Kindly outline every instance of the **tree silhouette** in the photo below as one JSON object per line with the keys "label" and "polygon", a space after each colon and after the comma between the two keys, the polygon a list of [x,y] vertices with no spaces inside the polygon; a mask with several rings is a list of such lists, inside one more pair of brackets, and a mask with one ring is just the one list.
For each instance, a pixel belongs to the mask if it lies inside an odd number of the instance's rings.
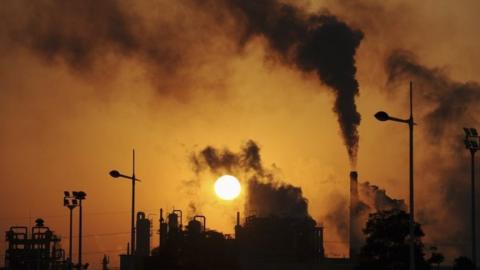
{"label": "tree silhouette", "polygon": [[437,270],[440,269],[440,265],[444,260],[445,258],[443,254],[438,252],[436,247],[431,247],[430,249],[432,253],[431,254],[430,258],[427,260],[430,264],[434,264],[438,267],[436,267]]}
{"label": "tree silhouette", "polygon": [[460,256],[454,260],[453,270],[475,270],[474,264],[470,258],[462,256]]}
{"label": "tree silhouette", "polygon": [[[376,213],[370,214],[365,229],[363,230],[366,237],[366,243],[361,249],[357,264],[355,268],[358,270],[384,270],[388,269],[395,270],[409,270],[409,215],[405,211],[394,209],[395,210],[381,211]],[[424,247],[421,238],[424,234],[419,223],[415,223],[414,227],[415,261],[417,270],[426,270],[430,269],[430,264],[425,260]]]}

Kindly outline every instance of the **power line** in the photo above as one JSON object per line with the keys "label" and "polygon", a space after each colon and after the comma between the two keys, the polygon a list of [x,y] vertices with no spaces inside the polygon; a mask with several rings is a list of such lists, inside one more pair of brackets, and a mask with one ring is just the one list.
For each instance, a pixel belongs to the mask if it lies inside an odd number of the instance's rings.
{"label": "power line", "polygon": [[[50,216],[35,215],[19,217],[11,217],[13,216],[7,217],[0,217],[0,221],[7,220],[32,219],[36,216],[43,216],[41,217],[45,219],[48,218],[67,218],[69,214],[65,214],[63,215],[48,215]],[[106,215],[123,214],[127,214],[132,213],[129,211],[105,211],[101,212],[86,212],[86,216]],[[144,209],[145,212],[159,211],[159,209]]]}

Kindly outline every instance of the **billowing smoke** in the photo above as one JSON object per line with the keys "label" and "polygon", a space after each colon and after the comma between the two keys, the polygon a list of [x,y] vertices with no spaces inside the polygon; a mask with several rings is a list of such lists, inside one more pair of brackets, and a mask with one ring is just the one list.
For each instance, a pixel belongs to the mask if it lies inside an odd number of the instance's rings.
{"label": "billowing smoke", "polygon": [[226,1],[243,21],[245,29],[241,40],[244,42],[256,36],[263,36],[267,41],[274,54],[278,55],[282,61],[295,67],[304,72],[315,72],[320,80],[333,90],[336,98],[333,109],[337,116],[343,137],[350,159],[352,166],[355,166],[358,148],[359,135],[357,128],[360,123],[360,115],[356,109],[355,98],[359,93],[359,86],[355,76],[356,72],[355,61],[355,52],[363,37],[363,32],[351,28],[346,24],[327,12],[315,14],[308,14],[296,7],[276,0],[246,1],[238,0]]}
{"label": "billowing smoke", "polygon": [[206,147],[197,153],[192,154],[191,159],[195,172],[199,173],[203,171],[208,171],[216,175],[227,174],[237,175],[243,186],[247,188],[245,211],[248,215],[289,217],[309,217],[307,200],[303,196],[301,188],[279,182],[275,177],[274,173],[264,168],[261,161],[260,148],[255,142],[250,140],[236,153],[226,149],[218,149],[211,146]]}
{"label": "billowing smoke", "polygon": [[[99,2],[92,0],[81,1],[41,0],[33,2],[21,0],[3,2],[4,11],[0,14],[2,23],[1,29],[12,46],[26,48],[48,64],[64,65],[75,75],[88,80],[104,80],[118,74],[118,65],[123,61],[131,61],[144,69],[145,75],[154,86],[158,93],[182,97],[192,90],[189,83],[193,82],[209,84],[209,89],[215,88],[212,84],[220,84],[220,79],[216,77],[210,83],[208,78],[199,79],[201,67],[208,63],[219,61],[215,54],[201,53],[210,47],[215,47],[213,39],[205,39],[203,35],[215,35],[216,40],[222,40],[226,35],[223,29],[218,27],[206,16],[200,19],[204,11],[200,9],[193,11],[188,2],[146,2],[137,5],[135,1],[130,2],[109,0]],[[187,17],[194,12],[198,16],[196,21],[177,20],[176,16]],[[170,9],[171,13],[166,12],[162,13],[144,12],[145,8],[163,10]],[[203,32],[191,31],[192,26],[202,27]],[[226,52],[217,49],[218,54]]]}
{"label": "billowing smoke", "polygon": [[[386,68],[391,84],[414,80],[414,102],[425,111],[421,111],[418,122],[424,128],[419,130],[429,154],[422,162],[419,170],[426,172],[423,177],[425,182],[439,192],[435,197],[441,205],[441,211],[438,210],[438,205],[429,204],[427,200],[417,204],[419,221],[427,225],[435,225],[435,230],[426,232],[432,237],[432,241],[443,243],[449,243],[449,247],[453,247],[462,253],[468,252],[468,246],[459,243],[469,240],[469,193],[470,189],[468,161],[467,152],[463,144],[462,127],[478,127],[479,122],[475,117],[478,113],[478,103],[480,99],[480,85],[476,82],[461,83],[450,79],[442,69],[427,67],[419,63],[412,51],[396,50],[391,53],[386,62]],[[436,164],[435,170],[431,169],[431,164]],[[449,219],[449,223],[441,222]]]}
{"label": "billowing smoke", "polygon": [[[364,35],[361,31],[354,29],[327,12],[310,14],[297,7],[274,0],[247,1],[237,0],[213,1],[179,1],[174,5],[181,5],[174,12],[180,10],[185,13],[175,15],[179,17],[190,17],[189,12],[202,19],[194,22],[163,19],[141,15],[134,5],[130,8],[122,2],[110,0],[100,2],[91,0],[81,1],[42,0],[33,2],[6,3],[10,14],[23,14],[22,21],[7,15],[5,19],[6,31],[14,42],[33,51],[43,59],[53,63],[65,63],[77,74],[90,74],[97,69],[102,69],[101,75],[111,74],[116,65],[110,59],[133,59],[145,67],[148,75],[160,93],[179,96],[189,88],[186,84],[199,76],[198,72],[203,63],[221,61],[223,53],[233,53],[234,49],[222,51],[207,52],[208,48],[215,47],[210,38],[229,40],[243,44],[255,36],[264,36],[274,54],[279,56],[282,61],[304,72],[315,72],[323,83],[331,88],[336,96],[333,109],[336,114],[351,163],[355,166],[358,148],[360,116],[356,108],[355,97],[359,94],[354,55]],[[192,27],[201,27],[202,32],[192,31]],[[216,85],[221,80],[220,76],[212,79]],[[174,8],[167,2],[164,7],[159,8]],[[228,24],[232,17],[237,22]],[[215,88],[210,84],[208,89]],[[243,28],[234,30],[230,28]]]}
{"label": "billowing smoke", "polygon": [[395,209],[406,210],[406,206],[404,200],[400,200],[392,198],[386,194],[386,190],[382,189],[375,185],[371,185],[368,181],[359,183],[358,187],[359,199],[360,203],[368,207],[372,211],[383,211]]}
{"label": "billowing smoke", "polygon": [[352,254],[350,255],[354,256],[358,253],[365,240],[363,232],[369,216],[369,214],[380,211],[385,211],[395,209],[406,210],[406,206],[403,200],[394,199],[387,195],[385,190],[380,188],[376,185],[372,185],[368,182],[362,182],[357,185],[357,181],[353,181],[350,185],[354,185],[351,189],[350,208],[350,246]]}

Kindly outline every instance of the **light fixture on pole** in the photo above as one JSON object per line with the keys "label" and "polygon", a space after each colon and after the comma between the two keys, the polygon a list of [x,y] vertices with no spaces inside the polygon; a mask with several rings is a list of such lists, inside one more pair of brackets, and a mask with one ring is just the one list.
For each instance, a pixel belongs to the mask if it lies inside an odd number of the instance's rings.
{"label": "light fixture on pole", "polygon": [[409,97],[410,105],[410,115],[408,119],[402,119],[390,116],[386,112],[382,111],[376,113],[375,118],[380,121],[387,121],[389,120],[408,124],[409,128],[409,208],[410,214],[409,225],[410,247],[409,270],[415,270],[415,247],[414,224],[414,186],[413,163],[413,130],[415,123],[413,117],[413,109],[412,86],[412,82],[410,82],[410,93]]}
{"label": "light fixture on pole", "polygon": [[125,178],[131,180],[132,184],[132,198],[131,217],[131,235],[130,250],[130,254],[133,255],[135,254],[135,182],[140,182],[140,179],[136,178],[135,175],[135,150],[133,150],[132,172],[132,176],[130,176],[123,174],[116,170],[113,170],[109,173],[111,177],[116,178]]}
{"label": "light fixture on pole", "polygon": [[72,196],[71,195],[69,191],[64,191],[64,206],[68,208],[69,210],[69,256],[67,260],[68,265],[68,269],[72,269],[72,263],[73,265],[72,258],[72,245],[73,217],[73,209],[77,207],[78,203],[77,199],[76,199]]}
{"label": "light fixture on pole", "polygon": [[79,209],[79,240],[78,259],[78,268],[80,269],[83,267],[82,262],[82,201],[86,199],[86,193],[82,191],[73,191],[72,193],[74,198],[78,201]]}
{"label": "light fixture on pole", "polygon": [[476,213],[475,206],[475,155],[476,151],[480,149],[480,139],[477,130],[474,128],[464,128],[465,136],[466,136],[464,142],[467,149],[470,150],[471,156],[471,228],[472,250],[472,261],[476,270],[476,230],[475,211]]}

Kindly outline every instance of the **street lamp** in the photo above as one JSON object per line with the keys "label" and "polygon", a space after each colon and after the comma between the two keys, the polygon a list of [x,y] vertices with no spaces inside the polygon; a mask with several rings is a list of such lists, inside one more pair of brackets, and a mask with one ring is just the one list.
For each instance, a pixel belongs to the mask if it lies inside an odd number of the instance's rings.
{"label": "street lamp", "polygon": [[480,149],[480,139],[477,130],[474,128],[463,128],[466,136],[464,142],[467,149],[470,150],[471,156],[471,219],[472,251],[472,260],[476,270],[476,238],[475,205],[475,160],[474,162],[475,156],[475,152]]}
{"label": "street lamp", "polygon": [[74,198],[78,201],[79,209],[79,241],[78,260],[78,264],[79,270],[82,266],[82,201],[86,199],[86,193],[82,191],[73,191],[72,193]]}
{"label": "street lamp", "polygon": [[133,176],[128,176],[123,174],[116,170],[113,170],[109,173],[111,177],[116,178],[125,178],[131,180],[132,184],[132,198],[131,217],[131,237],[130,254],[134,256],[135,250],[135,182],[139,181],[140,183],[140,179],[136,178],[135,175],[135,150],[133,150],[132,175]]}
{"label": "street lamp", "polygon": [[64,191],[64,206],[68,208],[69,210],[69,221],[70,219],[69,228],[69,247],[68,268],[72,270],[72,236],[73,224],[73,209],[78,205],[78,201],[72,196],[71,196],[69,191]]}
{"label": "street lamp", "polygon": [[415,270],[415,266],[414,227],[414,186],[413,163],[413,129],[415,124],[413,118],[413,112],[412,89],[412,83],[410,80],[409,102],[410,100],[410,117],[407,119],[402,119],[390,116],[386,112],[382,111],[376,113],[375,118],[380,121],[387,121],[389,120],[408,124],[409,128],[409,205],[410,215],[409,224],[410,246],[410,253],[409,270]]}

